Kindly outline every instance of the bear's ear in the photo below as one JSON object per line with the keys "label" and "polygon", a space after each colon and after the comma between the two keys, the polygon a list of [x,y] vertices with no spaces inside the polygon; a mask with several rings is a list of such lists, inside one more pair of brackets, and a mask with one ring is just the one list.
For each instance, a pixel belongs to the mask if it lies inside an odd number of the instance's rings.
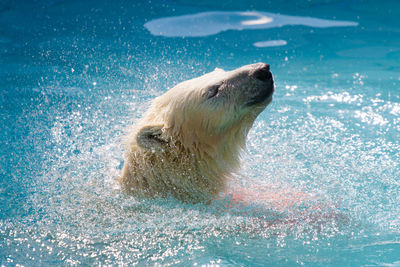
{"label": "bear's ear", "polygon": [[162,137],[162,126],[146,126],[142,128],[141,128],[138,133],[136,139],[137,144],[142,148],[145,149],[154,151],[158,151],[162,150],[167,146],[168,142],[168,141],[163,138]]}

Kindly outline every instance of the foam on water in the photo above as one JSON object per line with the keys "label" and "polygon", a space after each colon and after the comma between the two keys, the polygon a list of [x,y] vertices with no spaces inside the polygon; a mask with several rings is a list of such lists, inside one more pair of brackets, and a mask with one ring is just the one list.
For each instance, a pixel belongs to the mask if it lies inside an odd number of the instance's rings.
{"label": "foam on water", "polygon": [[259,29],[265,29],[278,27],[282,27],[288,25],[302,25],[310,27],[324,28],[329,27],[358,26],[358,22],[329,20],[307,17],[281,15],[272,13],[255,11],[223,12],[216,12],[206,12],[195,14],[172,17],[168,17],[155,19],[148,22],[144,25],[153,35],[159,35],[169,37],[202,37],[216,34],[223,31],[232,30]]}
{"label": "foam on water", "polygon": [[287,45],[287,42],[284,40],[272,40],[268,41],[264,41],[256,42],[253,44],[255,47],[269,47],[282,46]]}

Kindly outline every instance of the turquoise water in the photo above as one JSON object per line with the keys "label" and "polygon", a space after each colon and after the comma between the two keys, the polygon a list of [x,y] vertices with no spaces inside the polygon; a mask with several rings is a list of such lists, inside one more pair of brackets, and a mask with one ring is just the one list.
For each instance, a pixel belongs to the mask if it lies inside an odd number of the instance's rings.
{"label": "turquoise water", "polygon": [[[173,265],[270,266],[279,265],[340,266],[400,266],[400,19],[400,2],[363,0],[277,1],[150,1],[146,2],[110,1],[0,1],[0,265],[52,266],[57,265]],[[314,217],[309,211],[301,212],[301,204],[280,214],[273,207],[260,213],[256,204],[237,210],[225,210],[223,200],[207,205],[182,204],[173,199],[142,200],[122,193],[114,181],[123,165],[123,148],[121,144],[127,128],[145,111],[149,101],[181,81],[198,76],[217,67],[229,69],[260,61],[270,64],[276,83],[275,99],[259,117],[250,133],[246,152],[242,158],[242,168],[233,178],[234,185],[286,188],[311,194],[331,208],[318,211],[327,216]]]}

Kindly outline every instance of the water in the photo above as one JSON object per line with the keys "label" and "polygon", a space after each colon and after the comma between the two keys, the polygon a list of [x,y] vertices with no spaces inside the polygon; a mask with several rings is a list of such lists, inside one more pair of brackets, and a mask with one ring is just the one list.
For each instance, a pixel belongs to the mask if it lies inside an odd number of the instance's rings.
{"label": "water", "polygon": [[[256,266],[267,265],[400,266],[400,71],[400,5],[398,1],[270,1],[201,1],[153,1],[149,2],[71,1],[1,1],[0,6],[0,239],[0,264],[6,266],[125,264]],[[275,100],[259,117],[249,135],[248,150],[242,157],[242,168],[231,183],[246,186],[288,188],[312,194],[331,208],[322,209],[322,217],[314,218],[309,210],[302,214],[301,205],[277,214],[273,209],[257,215],[257,205],[237,210],[225,211],[223,200],[207,205],[182,204],[172,199],[142,200],[123,194],[113,180],[123,165],[121,144],[127,128],[144,112],[150,100],[179,82],[218,68],[230,69],[260,61],[269,63],[276,79]],[[180,33],[170,37],[148,31],[146,25],[163,18],[201,14],[214,12],[207,18],[224,26],[196,37]],[[185,22],[189,30],[207,28]],[[297,21],[314,23],[289,23],[286,16],[296,17]],[[280,24],[267,24],[277,18],[283,19]],[[322,28],[316,19],[324,19],[327,24]],[[334,25],[341,20],[345,25]]]}

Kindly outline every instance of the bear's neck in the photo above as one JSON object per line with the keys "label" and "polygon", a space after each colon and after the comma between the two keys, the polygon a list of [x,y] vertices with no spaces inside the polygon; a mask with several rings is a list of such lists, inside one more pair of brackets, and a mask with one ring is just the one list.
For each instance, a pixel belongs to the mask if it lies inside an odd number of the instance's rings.
{"label": "bear's neck", "polygon": [[[211,138],[207,138],[207,142],[198,141],[189,145],[178,142],[173,142],[171,153],[166,151],[168,159],[173,159],[174,169],[178,171],[171,176],[179,181],[175,188],[181,187],[176,191],[174,187],[172,195],[181,200],[193,202],[208,202],[216,198],[220,192],[224,191],[230,175],[238,169],[240,165],[240,153],[245,147],[246,138],[251,125],[246,126],[242,124],[229,128],[229,134],[225,134],[220,136],[214,136],[215,139]],[[182,137],[180,137],[172,140],[182,140]]]}
{"label": "bear's neck", "polygon": [[139,149],[130,154],[131,159],[126,160],[133,163],[124,166],[121,182],[125,190],[139,196],[151,197],[158,196],[165,197],[169,195],[174,197],[182,201],[196,203],[200,202],[207,203],[216,197],[220,192],[224,190],[226,181],[230,172],[227,168],[217,165],[215,159],[207,155],[197,155],[185,149],[178,144],[173,144],[177,146],[162,152],[153,153],[149,151],[142,151]]}
{"label": "bear's neck", "polygon": [[185,144],[177,140],[182,140],[182,136],[170,136],[168,146],[162,151],[150,151],[136,146],[127,155],[127,163],[124,167],[121,183],[126,190],[140,196],[160,196],[164,197],[170,195],[182,201],[195,203],[200,202],[207,203],[217,197],[219,193],[224,191],[230,175],[239,168],[240,151],[245,147],[246,136],[252,124],[238,124],[229,129],[225,134],[215,137],[212,142],[205,142],[200,140],[189,145]]}
{"label": "bear's neck", "polygon": [[171,142],[168,148],[161,152],[160,151],[154,152],[142,149],[138,147],[128,154],[127,163],[124,167],[121,182],[125,190],[139,196],[151,197],[158,196],[165,197],[169,195],[174,197],[184,202],[199,203],[197,202],[207,203],[217,197],[219,193],[224,191],[228,178],[232,172],[238,168],[239,164],[239,147],[230,145],[229,140],[224,140],[217,149],[219,152],[210,149],[205,151],[203,146],[196,150],[192,149],[188,149],[178,142]]}

